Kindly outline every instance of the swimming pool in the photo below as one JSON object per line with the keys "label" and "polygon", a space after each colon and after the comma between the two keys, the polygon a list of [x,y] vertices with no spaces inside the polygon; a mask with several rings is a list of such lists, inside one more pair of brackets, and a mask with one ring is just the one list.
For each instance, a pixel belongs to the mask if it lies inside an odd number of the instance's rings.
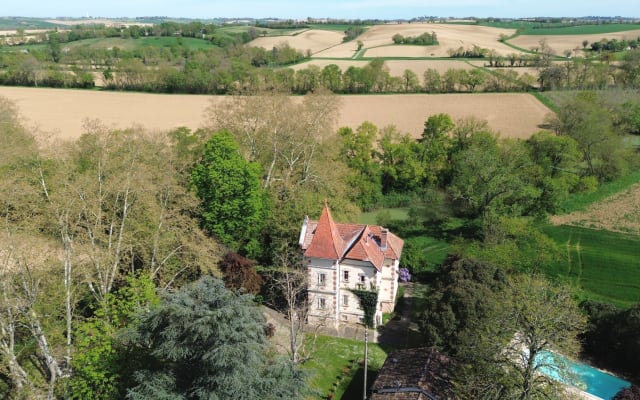
{"label": "swimming pool", "polygon": [[[541,352],[536,359],[536,363],[543,363],[539,369],[540,372],[560,382],[574,386],[588,393],[606,400],[610,400],[622,389],[631,386],[631,383],[622,379],[584,364],[572,361],[560,355],[547,352]],[[560,376],[558,368],[553,366],[557,363],[566,363],[569,371],[568,376]]]}

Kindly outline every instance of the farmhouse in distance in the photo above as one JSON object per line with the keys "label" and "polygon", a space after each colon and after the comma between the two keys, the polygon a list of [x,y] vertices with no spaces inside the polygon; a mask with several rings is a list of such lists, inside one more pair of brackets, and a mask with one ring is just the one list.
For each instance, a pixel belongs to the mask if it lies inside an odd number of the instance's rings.
{"label": "farmhouse in distance", "polygon": [[403,240],[383,227],[374,225],[334,223],[329,207],[325,204],[318,222],[305,217],[300,234],[299,243],[303,252],[303,260],[308,272],[308,298],[311,307],[308,314],[309,323],[333,322],[336,327],[342,323],[356,324],[365,322],[364,310],[353,291],[358,290],[378,291],[378,297],[373,322],[375,326],[382,324],[382,312],[393,312],[398,285],[399,262],[404,244]]}

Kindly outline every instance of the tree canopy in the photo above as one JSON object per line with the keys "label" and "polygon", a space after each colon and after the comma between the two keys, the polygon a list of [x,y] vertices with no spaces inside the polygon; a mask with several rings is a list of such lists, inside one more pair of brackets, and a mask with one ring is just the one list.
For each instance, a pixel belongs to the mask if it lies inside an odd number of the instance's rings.
{"label": "tree canopy", "polygon": [[258,254],[257,244],[266,213],[266,199],[261,187],[261,174],[259,165],[245,160],[239,151],[239,147],[229,132],[223,131],[212,136],[210,140],[206,143],[201,161],[192,170],[191,181],[202,204],[203,211],[202,216],[203,226],[223,243],[234,249],[240,249],[254,256]]}
{"label": "tree canopy", "polygon": [[268,348],[264,332],[264,318],[250,295],[237,295],[225,288],[223,282],[217,279],[205,276],[173,293],[164,292],[160,304],[142,315],[136,328],[128,333],[124,339],[129,346],[134,346],[146,361],[146,368],[135,373],[137,385],[128,391],[127,398],[137,400],[153,398],[160,399],[259,399],[300,398],[304,391],[304,385],[299,374],[290,363],[271,354]]}

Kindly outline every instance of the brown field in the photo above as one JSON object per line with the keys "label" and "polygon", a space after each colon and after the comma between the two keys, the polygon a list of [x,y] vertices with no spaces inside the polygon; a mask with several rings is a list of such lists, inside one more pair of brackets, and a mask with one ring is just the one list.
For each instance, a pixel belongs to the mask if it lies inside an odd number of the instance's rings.
{"label": "brown field", "polygon": [[599,203],[590,206],[587,210],[560,216],[554,216],[549,219],[555,225],[574,225],[619,232],[640,234],[640,184],[636,184],[626,191],[615,195]]}
{"label": "brown field", "polygon": [[[604,38],[621,40],[624,39],[637,39],[640,35],[640,30],[589,35],[551,35],[547,36],[525,35],[519,36],[508,41],[514,45],[526,49],[530,49],[534,47],[539,47],[540,40],[545,39],[550,48],[558,55],[563,55],[566,50],[574,51],[573,55],[582,55],[582,41],[586,39],[590,43],[599,41]],[[578,54],[575,53],[576,49]]]}
{"label": "brown field", "polygon": [[[424,73],[427,69],[434,69],[441,73],[443,73],[450,69],[462,69],[469,70],[474,67],[463,61],[451,60],[385,60],[384,63],[389,70],[390,76],[401,76],[406,69],[413,71],[421,81]],[[321,68],[331,64],[337,65],[344,73],[350,66],[363,67],[370,62],[365,60],[337,60],[313,59],[308,62],[296,65],[292,67],[295,70],[303,69],[311,65],[315,65]]]}
{"label": "brown field", "polygon": [[342,32],[329,31],[323,30],[308,30],[295,36],[286,36],[260,37],[250,42],[250,46],[262,47],[269,50],[278,45],[285,42],[295,49],[305,52],[309,50],[314,54],[323,50],[341,43],[344,36]]}
{"label": "brown field", "polygon": [[[15,102],[27,126],[36,129],[42,138],[74,139],[82,134],[84,120],[97,119],[107,126],[117,128],[140,126],[152,131],[161,131],[183,126],[195,129],[205,125],[204,112],[212,101],[225,101],[228,97],[218,96],[170,95],[33,88],[0,87],[0,95]],[[379,126],[395,125],[403,132],[407,132],[417,137],[421,134],[424,122],[429,115],[440,113],[448,113],[455,119],[471,116],[487,120],[491,128],[500,133],[504,137],[515,137],[526,138],[540,129],[538,127],[549,110],[529,94],[458,94],[418,95],[382,95],[340,96],[342,103],[338,126],[356,127],[367,120]]]}
{"label": "brown field", "polygon": [[[474,45],[484,48],[493,49],[499,54],[512,54],[515,50],[497,41],[501,34],[509,35],[513,34],[515,30],[479,26],[444,24],[427,24],[413,23],[411,24],[399,24],[377,25],[372,27],[357,39],[363,42],[363,48],[367,49],[366,56],[371,57],[448,57],[448,49],[456,49],[460,47],[470,48]],[[392,44],[392,36],[397,33],[406,36],[417,36],[426,32],[434,32],[438,35],[439,46],[385,46]],[[317,54],[318,57],[350,57],[354,54],[357,44],[349,42]]]}

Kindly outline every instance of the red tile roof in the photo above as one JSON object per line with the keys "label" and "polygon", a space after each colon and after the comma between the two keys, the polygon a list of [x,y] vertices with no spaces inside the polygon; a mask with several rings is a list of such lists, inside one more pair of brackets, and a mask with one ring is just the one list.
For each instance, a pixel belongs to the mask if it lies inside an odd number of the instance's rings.
{"label": "red tile roof", "polygon": [[[319,220],[315,221],[305,219],[305,224],[301,233],[300,244],[305,256],[319,258],[335,260],[347,259],[370,262],[379,270],[381,270],[384,259],[400,259],[404,242],[396,235],[379,226],[373,225],[351,224],[338,224],[333,221],[329,208],[325,205]],[[384,244],[384,235],[386,235],[386,248]]]}
{"label": "red tile roof", "polygon": [[312,257],[331,259],[336,260],[341,258],[345,248],[345,244],[343,239],[339,233],[331,215],[329,208],[325,206],[318,222],[311,242],[306,250],[305,255]]}

